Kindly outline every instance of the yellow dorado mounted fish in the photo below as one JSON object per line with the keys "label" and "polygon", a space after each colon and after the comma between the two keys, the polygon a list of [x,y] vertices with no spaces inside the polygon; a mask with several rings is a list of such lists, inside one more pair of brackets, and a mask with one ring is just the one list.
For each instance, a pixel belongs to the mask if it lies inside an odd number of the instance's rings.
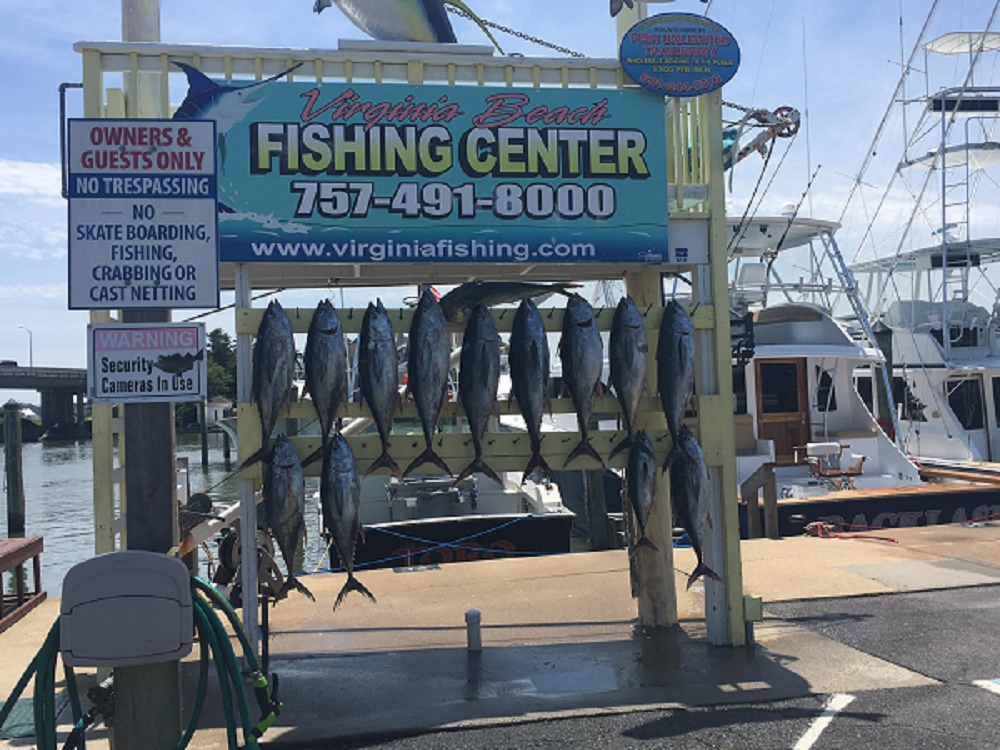
{"label": "yellow dorado mounted fish", "polygon": [[457,41],[444,5],[451,5],[466,15],[478,25],[501,53],[502,49],[483,21],[461,0],[314,0],[314,12],[319,13],[334,4],[360,29],[373,38],[381,40],[408,41],[431,43],[453,43]]}

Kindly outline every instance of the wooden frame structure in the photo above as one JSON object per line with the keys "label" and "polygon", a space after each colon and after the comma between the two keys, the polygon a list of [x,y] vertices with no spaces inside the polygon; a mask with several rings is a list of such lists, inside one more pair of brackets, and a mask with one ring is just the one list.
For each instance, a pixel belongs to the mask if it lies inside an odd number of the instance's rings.
{"label": "wooden frame structure", "polygon": [[[655,383],[655,349],[664,273],[691,272],[695,310],[697,365],[696,406],[701,424],[732,425],[732,396],[722,149],[721,91],[691,99],[666,102],[670,234],[707,243],[710,261],[706,266],[595,264],[492,267],[453,264],[367,267],[348,264],[224,264],[221,271],[222,286],[236,291],[239,435],[241,460],[260,445],[261,435],[255,407],[250,402],[251,343],[262,311],[251,306],[252,289],[342,286],[384,286],[420,283],[446,284],[510,274],[520,279],[592,280],[624,277],[629,293],[646,313],[650,345],[649,383]],[[83,56],[85,117],[156,116],[170,111],[173,82],[184,78],[173,62],[187,62],[211,76],[257,81],[303,63],[294,75],[297,80],[390,82],[613,89],[634,85],[626,79],[617,60],[522,58],[496,57],[485,47],[349,42],[337,51],[239,48],[149,43],[81,42],[75,47]],[[746,611],[742,587],[733,429],[711,429],[698,435],[710,472],[712,530],[706,542],[706,561],[725,582],[705,581],[708,639],[714,644],[735,646],[744,643]],[[115,456],[123,456],[121,426],[108,406],[94,406],[94,480],[96,551],[113,550],[119,533],[126,508],[121,466],[115,467]],[[641,556],[639,618],[643,626],[672,626],[677,620],[672,547],[672,516],[665,478],[647,530],[660,552]],[[529,442],[507,434],[490,434],[490,463],[498,470],[524,468]],[[671,446],[658,400],[648,397],[642,403],[638,426],[651,432],[661,458]],[[253,467],[240,473],[241,521],[244,529],[255,527],[254,492],[261,468]],[[472,456],[467,435],[442,436],[442,456],[458,465]],[[159,101],[140,102],[136,81],[143,76],[155,77]],[[350,438],[360,464],[376,455],[372,438]],[[576,440],[563,433],[567,441],[543,445],[550,462],[567,453]],[[363,311],[340,311],[346,332],[358,331]],[[312,311],[292,310],[290,316],[296,332],[306,332]],[[256,608],[244,609],[244,623],[252,638],[259,639]],[[244,569],[244,590],[256,590],[256,568],[251,564]],[[592,439],[599,451],[621,434],[597,432]],[[638,19],[639,9],[623,11],[618,24],[626,29]],[[408,311],[392,311],[399,331],[408,330]],[[392,451],[397,460],[406,460],[410,450],[394,438]],[[514,315],[496,311],[500,331],[509,330]],[[254,559],[253,540],[244,534],[243,559]],[[546,318],[546,329],[558,331],[561,309]],[[613,313],[607,309],[598,314],[599,327],[609,329]],[[317,441],[299,437],[300,454],[313,449]],[[307,405],[293,404],[286,416],[303,416]],[[608,399],[598,405],[600,411],[617,411],[617,404]],[[345,415],[358,417],[366,411],[352,403]],[[554,405],[557,411],[572,410],[568,400]],[[111,316],[94,312],[94,322],[106,322]],[[443,417],[459,408],[449,403]]]}

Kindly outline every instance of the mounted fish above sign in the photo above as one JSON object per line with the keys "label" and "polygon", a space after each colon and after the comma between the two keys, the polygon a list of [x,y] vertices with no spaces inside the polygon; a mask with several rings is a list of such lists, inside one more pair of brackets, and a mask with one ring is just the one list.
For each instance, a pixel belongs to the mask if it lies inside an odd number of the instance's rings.
{"label": "mounted fish above sign", "polygon": [[501,47],[488,29],[486,23],[461,0],[315,0],[313,10],[318,14],[335,4],[353,24],[374,39],[393,41],[406,41],[430,43],[455,43],[457,39],[447,14],[446,6],[452,6],[479,26],[501,54],[505,54]]}

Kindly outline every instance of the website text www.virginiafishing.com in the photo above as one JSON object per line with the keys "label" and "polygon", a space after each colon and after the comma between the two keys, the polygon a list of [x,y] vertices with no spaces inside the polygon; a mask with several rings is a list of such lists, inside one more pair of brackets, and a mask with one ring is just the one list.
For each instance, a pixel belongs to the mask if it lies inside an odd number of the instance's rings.
{"label": "website text www.virginiafishing.com", "polygon": [[536,243],[520,242],[515,243],[490,240],[454,241],[450,239],[442,239],[432,242],[418,240],[407,242],[389,239],[383,242],[361,242],[353,239],[345,242],[251,242],[251,252],[257,258],[296,258],[301,260],[316,259],[351,262],[487,260],[502,262],[525,262],[537,260],[585,260],[597,258],[597,248],[593,243],[583,242],[578,243],[564,242],[553,239]]}

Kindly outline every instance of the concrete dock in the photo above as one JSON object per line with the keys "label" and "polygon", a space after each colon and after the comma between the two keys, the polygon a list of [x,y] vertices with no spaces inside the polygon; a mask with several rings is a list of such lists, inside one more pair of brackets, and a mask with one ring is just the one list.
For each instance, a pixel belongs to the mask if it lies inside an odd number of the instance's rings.
{"label": "concrete dock", "polygon": [[[690,549],[675,550],[680,626],[653,634],[636,629],[636,603],[630,596],[627,554],[621,550],[526,559],[485,561],[412,571],[370,570],[358,575],[379,600],[376,605],[353,593],[336,613],[331,606],[346,577],[342,574],[310,575],[303,580],[317,597],[315,604],[295,594],[271,610],[270,670],[279,674],[284,712],[265,738],[270,745],[324,744],[351,738],[412,734],[439,729],[530,722],[542,719],[774,701],[821,694],[929,685],[932,679],[766,613],[768,603],[1000,584],[1000,522],[973,525],[920,527],[827,539],[812,537],[749,541],[742,544],[745,592],[765,599],[765,621],[755,626],[756,646],[734,649],[707,645],[700,584],[685,592],[686,575],[696,565]],[[58,601],[46,602],[0,637],[5,662],[0,678],[0,697],[6,696],[35,653],[58,610]],[[209,705],[192,748],[225,747],[220,712]],[[472,607],[482,612],[482,653],[466,650],[465,612]],[[0,741],[0,747],[30,747],[28,739]],[[102,747],[103,729],[87,734],[94,747]],[[196,664],[184,665],[192,679]]]}

